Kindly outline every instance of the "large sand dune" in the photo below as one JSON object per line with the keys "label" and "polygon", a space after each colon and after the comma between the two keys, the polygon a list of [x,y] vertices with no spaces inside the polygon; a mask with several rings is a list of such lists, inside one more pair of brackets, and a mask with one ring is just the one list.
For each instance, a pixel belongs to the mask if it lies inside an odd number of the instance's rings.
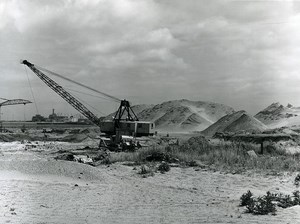
{"label": "large sand dune", "polygon": [[265,125],[261,122],[247,113],[248,112],[241,110],[243,111],[238,111],[234,113],[227,115],[223,117],[203,131],[202,132],[204,135],[208,136],[212,136],[218,132],[230,132],[235,133],[244,131],[253,132],[259,132],[267,129],[267,126]]}
{"label": "large sand dune", "polygon": [[300,109],[299,107],[295,107],[291,105],[284,106],[281,104],[277,102],[272,104],[266,108],[255,115],[255,119],[256,118],[265,124],[270,128],[278,128],[286,126],[286,127],[299,126],[300,126]]}
{"label": "large sand dune", "polygon": [[[183,99],[181,100],[176,100],[164,102],[160,104],[154,105],[139,105],[133,106],[133,109],[136,113],[140,120],[151,121],[155,123],[157,130],[161,131],[174,132],[202,131],[209,126],[225,115],[233,113],[234,111],[231,107],[221,104],[211,102],[199,101],[192,101]],[[110,120],[113,114],[111,114],[105,118]]]}

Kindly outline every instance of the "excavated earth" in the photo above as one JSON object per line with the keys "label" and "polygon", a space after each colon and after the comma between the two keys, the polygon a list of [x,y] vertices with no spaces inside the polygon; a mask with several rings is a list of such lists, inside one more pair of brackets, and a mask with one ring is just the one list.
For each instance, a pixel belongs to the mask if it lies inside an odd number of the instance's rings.
{"label": "excavated earth", "polygon": [[289,194],[296,189],[293,184],[294,174],[285,174],[278,176],[267,176],[250,171],[242,175],[236,175],[210,171],[198,167],[190,168],[172,167],[170,171],[163,174],[157,173],[153,176],[142,178],[137,172],[138,167],[126,166],[121,164],[103,165],[96,167],[69,161],[57,160],[53,159],[62,152],[79,149],[83,150],[88,145],[92,148],[97,146],[97,142],[89,140],[79,143],[55,142],[45,142],[41,141],[31,142],[24,141],[0,142],[0,223],[65,223],[69,224],[96,223],[215,223],[300,223],[300,205],[286,209],[279,209],[276,216],[255,216],[244,213],[244,208],[239,207],[239,197],[249,189],[256,195],[263,195],[267,191],[280,192]]}
{"label": "excavated earth", "polygon": [[234,113],[224,116],[216,122],[201,132],[203,134],[210,137],[216,134],[216,133],[225,132],[233,133],[244,132],[261,132],[267,129],[267,126],[265,125],[261,122],[247,113],[248,112],[241,110],[243,111],[238,111]]}
{"label": "excavated earth", "polygon": [[284,106],[278,102],[277,103],[273,103],[269,106],[255,115],[254,117],[259,120],[265,124],[270,128],[275,128],[288,127],[299,128],[300,124],[300,107],[295,107],[290,104],[286,106]]}
{"label": "excavated earth", "polygon": [[[136,113],[140,120],[149,121],[154,122],[157,130],[160,132],[174,132],[185,133],[193,131],[201,131],[208,127],[218,120],[222,117],[229,114],[233,113],[234,109],[228,106],[222,104],[210,102],[200,101],[192,101],[183,99],[181,100],[176,100],[164,102],[160,104],[154,105],[136,105],[131,108],[136,112]],[[103,119],[109,120],[113,117],[115,113],[112,113]]]}

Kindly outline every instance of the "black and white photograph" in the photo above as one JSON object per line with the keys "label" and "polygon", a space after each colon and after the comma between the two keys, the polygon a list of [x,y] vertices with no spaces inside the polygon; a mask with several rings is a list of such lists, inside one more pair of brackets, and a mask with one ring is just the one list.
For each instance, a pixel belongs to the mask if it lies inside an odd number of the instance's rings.
{"label": "black and white photograph", "polygon": [[47,0],[0,0],[0,223],[7,224],[170,224],[227,223],[296,224],[300,221],[300,0]]}

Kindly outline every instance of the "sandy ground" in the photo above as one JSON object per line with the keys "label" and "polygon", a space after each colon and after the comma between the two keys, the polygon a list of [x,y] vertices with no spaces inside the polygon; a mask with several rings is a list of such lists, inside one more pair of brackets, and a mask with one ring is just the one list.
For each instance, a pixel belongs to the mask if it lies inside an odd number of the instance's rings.
{"label": "sandy ground", "polygon": [[[226,174],[193,168],[172,168],[170,172],[164,174],[156,173],[153,177],[141,178],[133,168],[119,164],[108,166],[93,167],[79,163],[64,161],[56,161],[51,158],[50,152],[53,148],[40,145],[36,148],[24,150],[25,145],[20,143],[0,143],[1,153],[0,158],[0,223],[81,223],[199,223],[300,223],[300,205],[287,209],[278,209],[277,216],[256,216],[244,213],[244,208],[238,207],[239,197],[249,189],[256,195],[261,195],[270,190],[274,192],[290,193],[295,190],[293,183],[294,175],[270,176],[252,173],[240,175]],[[60,147],[66,146],[61,143]]]}

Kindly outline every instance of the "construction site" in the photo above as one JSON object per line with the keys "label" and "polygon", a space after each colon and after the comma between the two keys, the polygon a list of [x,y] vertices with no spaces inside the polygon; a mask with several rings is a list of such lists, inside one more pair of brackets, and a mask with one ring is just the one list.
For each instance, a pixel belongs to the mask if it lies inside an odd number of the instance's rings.
{"label": "construction site", "polygon": [[[1,121],[0,145],[1,149],[0,182],[3,191],[0,197],[3,202],[1,222],[20,223],[24,220],[39,223],[49,219],[53,223],[95,223],[101,217],[104,223],[117,223],[124,217],[123,223],[215,223],[221,220],[227,223],[233,220],[245,222],[250,219],[254,221],[267,223],[282,222],[288,215],[293,223],[297,218],[296,213],[297,206],[289,210],[281,209],[277,217],[250,217],[242,207],[237,206],[244,189],[251,183],[251,188],[260,195],[265,190],[291,192],[294,187],[292,183],[293,174],[281,175],[270,178],[268,172],[298,171],[297,156],[300,152],[299,126],[292,122],[290,126],[270,126],[274,119],[278,124],[280,119],[287,121],[298,117],[298,109],[289,104],[286,108],[279,104],[273,104],[253,117],[245,111],[237,111],[226,105],[202,101],[179,100],[169,101],[156,105],[131,105],[129,101],[119,99],[78,82],[23,60],[22,65],[30,69],[35,76],[81,114],[78,118],[55,113],[55,108],[47,117],[37,114],[27,121],[24,113],[24,121]],[[100,117],[94,114],[87,106],[51,78],[58,77],[90,90],[119,103],[118,109],[107,115]],[[2,98],[0,109],[5,106],[27,107],[36,103],[25,99],[10,99]],[[265,166],[275,158],[284,158],[287,162]]]}
{"label": "construction site", "polygon": [[226,0],[218,1],[96,0],[74,1],[67,0],[37,1],[28,0],[18,1],[2,0],[0,4],[0,72],[0,223],[25,224],[66,224],[123,223],[127,224],[238,223],[299,223],[300,205],[300,134],[299,66],[298,59],[300,50],[299,35],[300,1],[270,1]]}

